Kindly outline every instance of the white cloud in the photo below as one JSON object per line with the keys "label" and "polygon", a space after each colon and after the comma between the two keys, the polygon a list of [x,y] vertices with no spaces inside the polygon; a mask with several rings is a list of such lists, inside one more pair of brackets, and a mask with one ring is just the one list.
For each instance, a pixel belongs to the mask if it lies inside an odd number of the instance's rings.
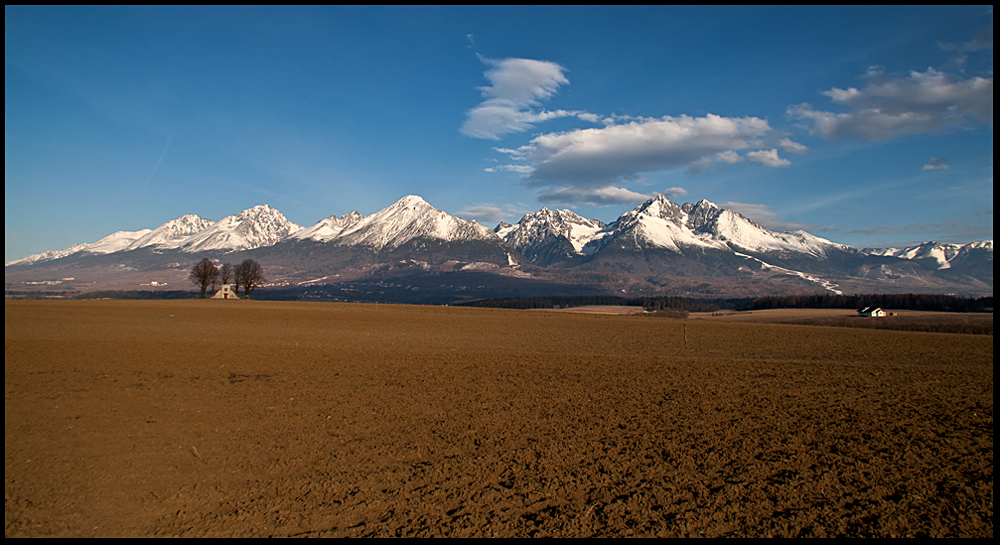
{"label": "white cloud", "polygon": [[587,187],[564,187],[544,192],[538,197],[540,201],[550,206],[600,206],[637,203],[647,200],[650,196],[619,187],[608,186],[599,188]]}
{"label": "white cloud", "polygon": [[684,197],[688,194],[687,190],[680,187],[672,187],[663,191],[662,193],[671,199],[676,199]]}
{"label": "white cloud", "polygon": [[766,166],[787,166],[791,162],[778,156],[776,145],[791,153],[803,153],[807,148],[776,133],[764,119],[753,117],[734,118],[710,114],[703,117],[682,116],[655,118],[612,114],[604,116],[578,110],[544,110],[541,104],[556,94],[561,86],[569,83],[563,67],[553,62],[518,58],[500,60],[482,59],[489,67],[484,75],[491,84],[480,88],[484,100],[469,111],[460,132],[471,137],[498,140],[504,135],[528,130],[544,120],[573,117],[598,127],[546,133],[534,137],[528,144],[515,149],[496,147],[496,151],[510,156],[511,164],[488,167],[487,172],[513,172],[522,175],[529,186],[553,188],[539,197],[551,203],[576,204],[615,204],[643,200],[649,196],[622,187],[626,182],[637,180],[642,173],[682,168],[697,172],[714,164],[734,164],[748,159]]}
{"label": "white cloud", "polygon": [[717,154],[711,159],[707,158],[701,161],[706,166],[712,162],[726,162],[724,163],[734,164],[743,160],[743,158],[737,153],[731,150],[729,150]]}
{"label": "white cloud", "polygon": [[786,138],[781,140],[779,144],[787,153],[802,154],[808,151],[809,148],[799,143],[798,143]]}
{"label": "white cloud", "polygon": [[950,168],[947,158],[933,158],[920,168],[922,170],[926,171],[935,170],[946,170]]}
{"label": "white cloud", "polygon": [[459,217],[475,219],[487,225],[496,224],[507,219],[522,216],[527,211],[512,205],[507,205],[501,206],[485,203],[469,206],[464,208],[457,213]]}
{"label": "white cloud", "polygon": [[636,120],[623,124],[540,135],[519,150],[521,157],[535,167],[528,179],[530,184],[539,186],[571,184],[579,186],[605,187],[616,182],[634,179],[639,173],[698,166],[714,162],[735,162],[739,160],[738,151],[758,148],[773,131],[765,120],[754,117],[732,118],[709,114],[704,117],[683,116]]}
{"label": "white cloud", "polygon": [[501,60],[483,59],[490,67],[485,74],[491,85],[479,88],[484,99],[480,104],[469,110],[460,131],[470,137],[497,140],[501,135],[529,130],[535,123],[550,119],[586,114],[562,110],[552,111],[536,110],[538,106],[557,92],[559,87],[569,83],[562,66],[552,62],[517,58],[509,58]]}
{"label": "white cloud", "polygon": [[993,77],[979,77],[960,78],[929,68],[925,72],[913,71],[906,77],[889,77],[882,70],[872,68],[866,75],[867,85],[862,89],[853,88],[845,89],[834,88],[824,92],[834,103],[851,109],[846,113],[836,113],[814,109],[807,103],[788,108],[788,116],[812,123],[812,130],[823,138],[831,140],[850,138],[865,140],[886,140],[903,135],[934,131],[961,126],[974,121],[993,127]]}
{"label": "white cloud", "polygon": [[746,153],[747,159],[760,163],[766,166],[777,167],[787,166],[791,164],[788,160],[779,157],[777,149],[773,149],[769,150],[759,150]]}
{"label": "white cloud", "polygon": [[515,172],[523,175],[527,175],[531,173],[533,169],[527,165],[502,165],[495,167],[489,167],[484,169],[484,171],[492,173],[503,172]]}

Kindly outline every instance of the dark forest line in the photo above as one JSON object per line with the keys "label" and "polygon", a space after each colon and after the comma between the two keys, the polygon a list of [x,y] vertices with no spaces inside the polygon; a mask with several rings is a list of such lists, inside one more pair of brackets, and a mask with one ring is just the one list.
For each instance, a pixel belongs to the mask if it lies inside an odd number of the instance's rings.
{"label": "dark forest line", "polygon": [[458,303],[462,306],[519,309],[567,308],[598,305],[640,306],[648,311],[671,310],[684,310],[690,312],[712,312],[725,309],[741,311],[786,308],[805,308],[860,309],[866,307],[880,307],[884,309],[956,312],[993,312],[993,297],[969,298],[935,294],[867,294],[845,295],[824,294],[820,295],[796,295],[733,299],[689,299],[681,297],[652,297],[630,298],[611,296],[564,296],[488,299]]}

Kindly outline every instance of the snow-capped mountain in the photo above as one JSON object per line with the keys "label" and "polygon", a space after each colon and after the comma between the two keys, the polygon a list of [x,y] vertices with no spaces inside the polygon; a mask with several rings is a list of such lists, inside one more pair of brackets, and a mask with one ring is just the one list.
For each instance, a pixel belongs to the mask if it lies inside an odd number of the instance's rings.
{"label": "snow-capped mountain", "polygon": [[29,256],[5,263],[5,267],[15,265],[23,265],[63,258],[82,252],[93,254],[107,254],[125,250],[135,244],[137,240],[150,233],[150,228],[136,231],[119,231],[105,237],[93,243],[79,243],[62,250],[52,250]]}
{"label": "snow-capped mountain", "polygon": [[411,195],[403,198],[392,205],[374,214],[361,218],[350,226],[343,229],[336,237],[329,240],[339,245],[353,246],[358,245],[370,247],[378,250],[396,248],[416,238],[434,239],[448,242],[465,241],[484,241],[497,242],[497,237],[492,230],[474,221],[458,218],[431,206],[421,197]]}
{"label": "snow-capped mountain", "polygon": [[37,262],[41,262],[63,258],[81,251],[92,245],[85,243],[79,243],[62,250],[52,250],[24,257],[5,263],[5,267],[17,265],[29,265]]}
{"label": "snow-capped mountain", "polygon": [[124,250],[135,244],[138,240],[151,232],[150,228],[136,231],[119,231],[101,239],[94,243],[87,245],[85,251],[92,253],[106,254]]}
{"label": "snow-capped mountain", "polygon": [[501,238],[533,263],[543,265],[554,263],[578,255],[583,255],[587,247],[607,234],[604,222],[585,218],[569,210],[551,210],[544,208],[538,212],[527,214],[515,225],[502,223],[493,231]]}
{"label": "snow-capped mountain", "polygon": [[283,240],[302,228],[291,222],[279,211],[265,204],[258,205],[234,215],[226,217],[184,239],[180,247],[183,251],[192,252],[215,250],[227,251],[252,249],[273,245]]}
{"label": "snow-capped mountain", "polygon": [[311,227],[302,229],[291,234],[291,237],[295,239],[307,239],[324,243],[334,240],[342,233],[346,230],[354,226],[365,217],[358,212],[354,211],[339,217],[332,215],[325,219],[321,220]]}
{"label": "snow-capped mountain", "polygon": [[180,248],[189,237],[212,227],[215,222],[200,217],[194,214],[187,214],[176,219],[167,222],[159,227],[148,232],[137,239],[125,249],[134,249],[152,246],[160,248]]}
{"label": "snow-capped mountain", "polygon": [[23,265],[57,259],[80,253],[91,254],[108,254],[150,247],[163,250],[178,249],[187,252],[214,250],[230,251],[252,249],[275,244],[302,228],[286,219],[280,212],[265,205],[259,205],[216,222],[192,214],[188,214],[167,222],[155,229],[144,229],[136,231],[119,231],[92,243],[76,244],[64,250],[44,252],[9,262],[4,266]]}
{"label": "snow-capped mountain", "polygon": [[[801,231],[781,232],[768,230],[736,212],[722,208],[706,200],[679,205],[662,195],[644,202],[607,225],[566,210],[543,210],[523,216],[517,224],[502,223],[493,230],[434,208],[421,197],[410,195],[367,217],[357,212],[326,218],[305,229],[267,205],[260,205],[214,222],[190,213],[153,229],[116,232],[96,242],[30,256],[5,264],[5,278],[9,291],[71,280],[81,290],[184,284],[189,261],[205,256],[222,261],[232,251],[261,260],[273,279],[294,286],[363,279],[476,271],[496,275],[495,281],[484,276],[454,289],[467,298],[473,289],[486,293],[516,295],[526,292],[601,290],[661,295],[666,288],[709,296],[806,293],[816,289],[837,292],[928,292],[992,294],[992,240],[963,245],[928,243],[910,248],[860,251]],[[427,278],[428,285],[443,286],[437,276]]]}
{"label": "snow-capped mountain", "polygon": [[867,248],[862,251],[871,255],[897,257],[912,260],[932,262],[938,270],[952,268],[953,264],[960,262],[976,250],[987,251],[992,255],[993,247],[993,240],[988,240],[962,244],[955,244],[930,241],[915,246],[903,248]]}
{"label": "snow-capped mountain", "polygon": [[776,232],[764,228],[733,210],[723,209],[704,199],[695,203],[675,204],[662,194],[624,214],[615,222],[607,227],[612,231],[605,237],[599,238],[598,244],[604,245],[614,241],[621,243],[625,240],[638,247],[649,248],[663,248],[682,255],[687,248],[742,252],[754,254],[778,253],[795,254],[820,258],[827,256],[830,251],[850,251],[849,247],[817,237],[803,231],[787,232]]}

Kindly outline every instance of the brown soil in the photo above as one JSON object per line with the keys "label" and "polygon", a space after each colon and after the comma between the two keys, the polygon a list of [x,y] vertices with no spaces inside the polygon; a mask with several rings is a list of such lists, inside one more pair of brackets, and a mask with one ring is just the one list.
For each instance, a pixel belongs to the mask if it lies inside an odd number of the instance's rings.
{"label": "brown soil", "polygon": [[993,536],[993,340],[987,336],[563,313],[432,307],[205,301],[23,302],[5,302],[5,536]]}

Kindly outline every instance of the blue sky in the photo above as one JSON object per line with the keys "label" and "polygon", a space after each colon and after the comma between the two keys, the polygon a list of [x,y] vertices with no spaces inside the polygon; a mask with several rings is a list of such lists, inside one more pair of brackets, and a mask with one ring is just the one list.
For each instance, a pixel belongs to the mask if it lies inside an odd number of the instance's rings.
{"label": "blue sky", "polygon": [[439,209],[492,226],[546,206],[569,209],[608,222],[658,192],[677,202],[713,201],[777,230],[801,229],[855,247],[993,239],[993,7],[251,7],[5,7],[5,260],[99,239],[115,231],[152,228],[189,212],[214,220],[267,202],[303,227],[354,210],[370,215],[408,194],[418,194]]}

